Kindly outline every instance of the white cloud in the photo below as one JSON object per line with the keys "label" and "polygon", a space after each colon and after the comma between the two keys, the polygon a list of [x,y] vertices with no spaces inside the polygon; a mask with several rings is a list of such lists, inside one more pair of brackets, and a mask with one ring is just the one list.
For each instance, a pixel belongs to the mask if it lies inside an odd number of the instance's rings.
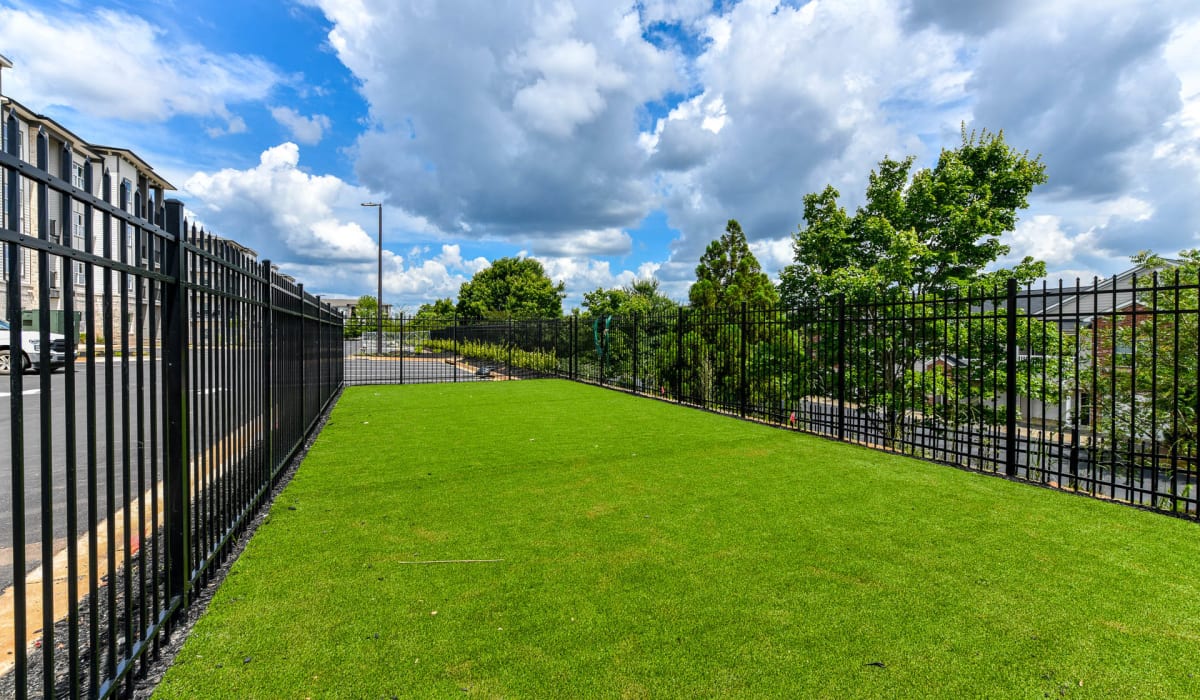
{"label": "white cloud", "polygon": [[279,124],[287,129],[294,140],[305,145],[315,145],[321,141],[325,133],[332,125],[331,120],[326,115],[318,114],[309,117],[305,117],[292,108],[280,106],[271,108],[271,115]]}
{"label": "white cloud", "polygon": [[579,125],[593,121],[606,107],[605,93],[629,85],[630,79],[616,64],[600,60],[595,45],[573,37],[574,11],[568,4],[558,4],[552,11],[534,19],[534,35],[509,62],[514,73],[534,82],[518,89],[511,104],[517,117],[525,118],[532,128],[554,137],[563,138],[571,136]]}
{"label": "white cloud", "polygon": [[611,229],[562,233],[538,238],[526,239],[534,255],[579,256],[601,255],[608,256],[627,254],[631,249],[632,241],[629,234],[619,229]]}
{"label": "white cloud", "polygon": [[244,119],[236,116],[229,119],[228,123],[223,126],[214,126],[206,128],[205,131],[211,138],[218,138],[222,136],[244,133],[248,130]]}
{"label": "white cloud", "polygon": [[794,261],[793,244],[791,237],[771,239],[764,239],[750,243],[750,248],[765,273],[777,280],[779,271]]}
{"label": "white cloud", "polygon": [[1036,215],[1020,222],[1008,240],[1011,250],[1007,260],[1016,262],[1027,256],[1044,261],[1051,268],[1069,263],[1082,250],[1087,250],[1095,244],[1088,232],[1072,237],[1062,227],[1062,218],[1051,215]]}
{"label": "white cloud", "polygon": [[92,116],[139,122],[162,122],[178,114],[218,120],[225,126],[210,127],[220,133],[238,133],[246,124],[230,112],[230,105],[264,99],[283,78],[272,65],[257,57],[211,52],[197,45],[170,39],[159,29],[140,17],[104,8],[83,14],[59,8],[52,16],[35,9],[0,7],[0,45],[15,67],[5,75],[5,90],[38,109],[60,104]]}
{"label": "white cloud", "polygon": [[[300,147],[290,142],[263,151],[257,166],[245,170],[227,169],[212,173],[197,172],[185,181],[183,194],[196,214],[215,233],[238,240],[304,282],[309,291],[340,296],[356,296],[373,287],[379,255],[374,212],[363,213],[362,201],[377,200],[379,195],[330,175],[313,175],[300,170]],[[385,300],[400,306],[414,306],[443,296],[456,296],[460,285],[489,263],[483,258],[464,259],[458,244],[443,244],[433,256],[428,245],[407,245],[415,238],[439,238],[443,235],[422,218],[411,216],[399,208],[388,206],[385,210],[383,263]],[[391,252],[388,247],[411,247],[408,257]]]}
{"label": "white cloud", "polygon": [[673,51],[655,47],[630,28],[629,9],[605,3],[544,3],[527,0],[504,5],[444,3],[397,4],[383,0],[314,0],[334,25],[329,38],[340,59],[361,82],[361,92],[370,104],[372,128],[358,138],[356,171],[363,182],[444,229],[471,238],[506,238],[518,244],[531,235],[542,238],[634,226],[656,202],[649,174],[644,168],[646,153],[637,146],[637,115],[646,103],[687,87],[680,57]]}
{"label": "white cloud", "polygon": [[[894,117],[892,103],[921,104],[920,118],[935,122],[962,109],[944,104],[963,99],[965,79],[957,54],[963,41],[931,32],[905,33],[899,28],[903,17],[894,2],[809,2],[800,7],[774,2],[742,2],[721,17],[710,18],[704,26],[710,48],[696,59],[697,76],[704,90],[656,124],[653,137],[643,138],[643,147],[653,146],[655,163],[665,170],[659,181],[671,224],[684,232],[671,258],[692,267],[707,243],[721,233],[728,218],[737,218],[751,240],[781,241],[802,221],[802,196],[832,183],[841,190],[851,208],[861,197],[868,172],[884,154],[922,153],[926,147]],[[763,265],[768,271],[785,258],[781,252]]]}

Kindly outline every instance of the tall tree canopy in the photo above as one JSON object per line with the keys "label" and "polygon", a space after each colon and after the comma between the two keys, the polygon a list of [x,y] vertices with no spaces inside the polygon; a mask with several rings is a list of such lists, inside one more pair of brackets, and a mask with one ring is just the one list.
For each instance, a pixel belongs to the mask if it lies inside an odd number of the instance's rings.
{"label": "tall tree canopy", "polygon": [[1018,211],[1027,207],[1032,188],[1046,181],[1045,167],[1040,159],[1009,147],[1001,133],[964,131],[959,148],[942,151],[935,167],[913,171],[913,157],[895,160],[885,157],[870,175],[865,204],[850,217],[838,203],[839,191],[832,187],[804,196],[804,224],[793,238],[795,262],[782,272],[780,290],[784,302],[791,307],[813,301],[826,294],[843,293],[849,299],[878,296],[890,290],[919,293],[944,291],[974,283],[998,282],[1010,276],[1026,282],[1045,275],[1045,264],[1027,258],[1013,268],[985,274],[984,269],[1010,251],[1000,240],[1002,235],[1015,229]]}
{"label": "tall tree canopy", "polygon": [[506,257],[498,259],[460,287],[457,310],[460,315],[471,318],[496,318],[500,317],[527,318],[558,317],[562,315],[562,300],[565,296],[563,282],[555,284],[547,275],[541,263],[535,259]]}
{"label": "tall tree canopy", "polygon": [[709,244],[696,269],[697,282],[689,289],[689,301],[693,307],[708,310],[722,309],[729,310],[738,309],[743,301],[751,309],[764,309],[774,307],[779,301],[778,293],[749,248],[746,237],[737,221],[729,219],[724,235]]}

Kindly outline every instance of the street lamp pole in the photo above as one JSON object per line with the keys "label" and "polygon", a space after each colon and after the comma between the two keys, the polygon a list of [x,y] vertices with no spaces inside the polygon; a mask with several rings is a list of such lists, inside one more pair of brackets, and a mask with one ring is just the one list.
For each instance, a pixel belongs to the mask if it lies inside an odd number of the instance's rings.
{"label": "street lamp pole", "polygon": [[378,357],[383,355],[382,349],[383,345],[382,340],[383,331],[382,322],[382,310],[383,306],[382,291],[382,203],[370,202],[365,202],[360,205],[366,207],[376,207],[378,211],[378,247],[377,270],[377,330],[376,349]]}

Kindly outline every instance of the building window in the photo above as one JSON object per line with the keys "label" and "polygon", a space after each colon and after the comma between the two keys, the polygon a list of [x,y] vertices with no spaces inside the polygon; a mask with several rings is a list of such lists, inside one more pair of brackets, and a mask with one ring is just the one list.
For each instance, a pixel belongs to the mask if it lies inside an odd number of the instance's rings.
{"label": "building window", "polygon": [[72,184],[79,189],[85,189],[84,170],[84,165],[81,163],[73,163],[72,174]]}

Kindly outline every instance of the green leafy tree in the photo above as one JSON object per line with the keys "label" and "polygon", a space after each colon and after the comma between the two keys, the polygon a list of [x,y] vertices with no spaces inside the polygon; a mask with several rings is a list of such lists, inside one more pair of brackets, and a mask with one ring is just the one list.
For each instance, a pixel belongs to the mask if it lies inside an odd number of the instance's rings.
{"label": "green leafy tree", "polygon": [[448,318],[454,315],[456,310],[454,300],[450,298],[437,299],[433,304],[425,303],[420,306],[416,314],[416,318],[421,319],[428,318],[437,319]]}
{"label": "green leafy tree", "polygon": [[691,342],[686,346],[685,359],[688,363],[680,380],[685,396],[693,395],[700,389],[711,392],[713,399],[728,406],[740,400],[742,351],[762,340],[763,325],[753,324],[743,343],[742,308],[753,314],[760,314],[776,307],[779,300],[777,291],[751,251],[744,233],[736,220],[730,219],[721,237],[708,245],[696,269],[697,280],[689,290],[689,300],[693,311],[701,313],[691,315],[693,324],[698,324],[697,342]]}
{"label": "green leafy tree", "polygon": [[406,329],[410,331],[430,331],[448,327],[453,321],[456,310],[454,302],[451,298],[441,298],[432,303],[426,303],[421,305],[416,313],[406,324]]}
{"label": "green leafy tree", "polygon": [[781,290],[786,306],[802,306],[826,295],[843,294],[849,302],[907,293],[943,293],[968,286],[999,282],[1011,276],[1024,283],[1045,275],[1045,265],[1028,257],[1011,269],[987,274],[984,269],[1011,251],[1000,239],[1015,229],[1018,211],[1027,207],[1032,188],[1047,181],[1043,162],[1007,145],[1001,132],[963,133],[959,148],[942,151],[935,167],[913,171],[913,156],[898,161],[885,157],[870,175],[865,204],[851,218],[838,203],[839,192],[831,186],[803,197],[805,225],[793,237],[795,262],[781,273]]}
{"label": "green leafy tree", "polygon": [[778,293],[750,249],[745,235],[737,221],[732,219],[727,222],[725,233],[708,245],[696,269],[697,280],[689,290],[689,300],[693,308],[708,310],[738,310],[744,301],[749,309],[772,309],[779,301]]}
{"label": "green leafy tree", "polygon": [[628,301],[629,296],[626,290],[622,288],[616,288],[608,289],[598,288],[593,291],[583,293],[583,309],[585,315],[595,317],[604,317],[618,314],[620,308],[624,306]]}
{"label": "green leafy tree", "polygon": [[498,259],[461,286],[457,306],[457,314],[469,318],[556,318],[562,316],[562,300],[565,296],[563,282],[555,284],[547,275],[541,263],[535,259],[506,257]]}
{"label": "green leafy tree", "polygon": [[[942,151],[934,168],[914,170],[912,156],[898,161],[885,157],[870,175],[864,204],[850,217],[838,201],[839,192],[831,186],[804,197],[804,224],[793,237],[794,263],[782,271],[780,289],[785,305],[807,309],[841,302],[849,320],[842,334],[826,333],[819,339],[828,358],[834,356],[836,343],[844,343],[847,400],[863,407],[882,424],[885,441],[894,440],[908,411],[939,421],[982,420],[984,406],[996,405],[996,387],[1005,387],[1003,312],[966,313],[972,306],[996,308],[994,292],[999,284],[1010,277],[1024,283],[1045,275],[1045,264],[1027,257],[1014,267],[988,273],[987,268],[1010,251],[1000,238],[1015,229],[1018,211],[1026,207],[1033,188],[1047,180],[1042,162],[1008,146],[1001,133],[964,131],[959,147]],[[1063,345],[1056,328],[1033,319],[1021,319],[1027,337],[1045,338],[1048,349]],[[1027,354],[1024,366],[1010,369],[1028,375],[1035,360]],[[1045,389],[1036,396],[1043,401],[1057,398]],[[981,293],[972,289],[985,289],[992,303],[985,305]],[[996,421],[1003,417],[994,411],[986,419]],[[1054,360],[1055,372],[1067,364]]]}
{"label": "green leafy tree", "polygon": [[359,338],[365,332],[374,332],[378,330],[378,320],[376,314],[378,307],[377,299],[372,295],[364,295],[359,297],[354,305],[352,313],[343,326],[343,333],[345,338]]}
{"label": "green leafy tree", "polygon": [[592,316],[631,316],[635,313],[645,315],[652,314],[656,315],[672,311],[678,308],[678,303],[660,292],[660,282],[656,279],[651,278],[643,280],[637,280],[625,287],[609,289],[598,288],[583,295],[583,306],[586,314]]}
{"label": "green leafy tree", "polygon": [[594,336],[599,337],[601,350],[604,354],[604,372],[611,377],[629,376],[631,383],[639,380],[632,376],[636,352],[638,371],[648,373],[653,365],[654,354],[668,328],[676,319],[677,303],[662,293],[657,278],[636,281],[622,288],[605,289],[601,288],[584,294],[585,324],[592,324]]}

